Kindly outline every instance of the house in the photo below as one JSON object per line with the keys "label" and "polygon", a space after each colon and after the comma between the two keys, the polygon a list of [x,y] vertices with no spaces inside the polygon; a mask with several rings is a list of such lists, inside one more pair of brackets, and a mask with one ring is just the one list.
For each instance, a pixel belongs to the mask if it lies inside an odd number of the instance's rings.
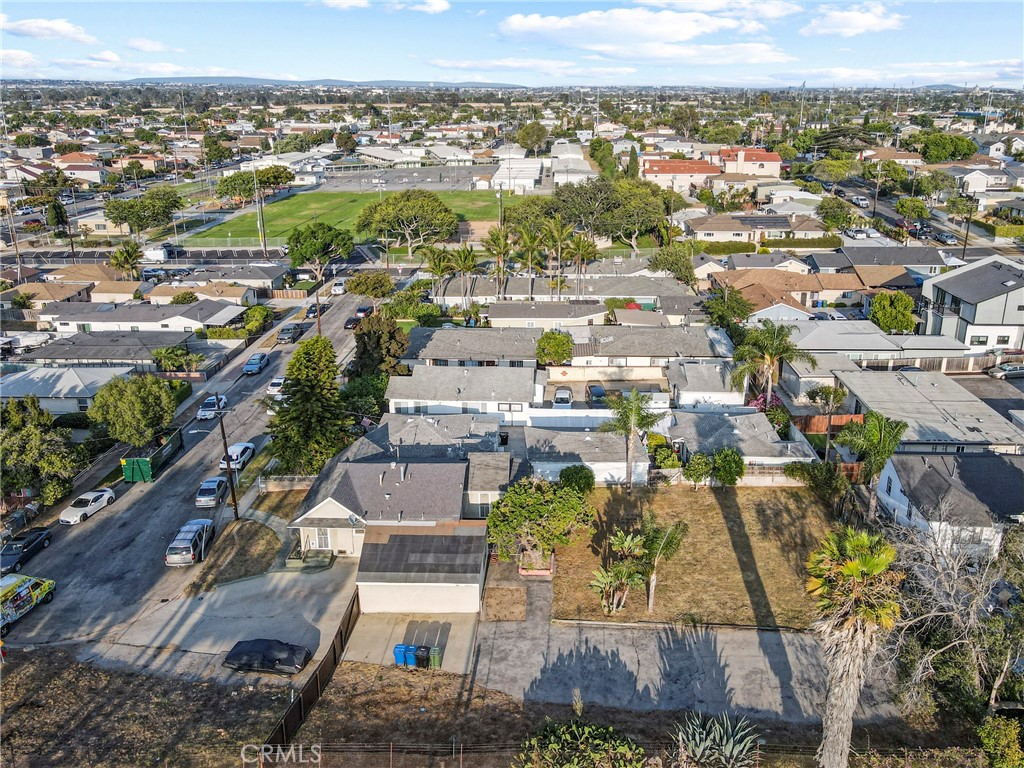
{"label": "house", "polygon": [[73,219],[73,226],[79,232],[91,232],[103,237],[112,236],[130,236],[130,228],[124,224],[115,224],[108,219],[102,208],[93,212],[84,214]]}
{"label": "house", "polygon": [[145,281],[99,281],[92,286],[89,302],[105,304],[121,304],[134,299],[136,295],[145,296],[153,287],[152,283]]}
{"label": "house", "polygon": [[[758,214],[746,215],[717,214],[709,216],[686,219],[684,225],[687,236],[704,241],[723,242],[760,242],[766,239],[780,239],[791,238],[796,241],[820,237],[827,233],[825,226],[812,216],[771,216]],[[798,241],[792,247],[799,247]]]}
{"label": "house", "polygon": [[74,180],[91,184],[104,184],[108,175],[108,171],[100,164],[80,164],[76,163],[63,166],[62,170],[66,176]]}
{"label": "house", "polygon": [[261,264],[248,264],[230,267],[202,267],[194,271],[190,280],[197,282],[205,281],[210,282],[219,282],[252,287],[264,292],[284,288],[284,281],[288,271],[286,268],[267,263]]}
{"label": "house", "polygon": [[39,315],[40,321],[48,323],[61,335],[92,331],[154,331],[171,330],[188,332],[215,327],[227,327],[239,322],[246,308],[226,302],[205,299],[188,305],[131,304],[127,305],[53,303],[42,309]]}
{"label": "house", "polygon": [[138,372],[152,372],[158,370],[152,351],[163,348],[181,346],[188,348],[189,342],[195,338],[193,333],[172,331],[147,331],[143,332],[121,331],[85,331],[66,338],[58,338],[42,347],[19,356],[19,363],[47,366],[85,366],[89,367],[120,366],[134,366]]}
{"label": "house", "polygon": [[901,266],[909,273],[923,278],[939,274],[947,265],[942,249],[925,246],[919,247],[901,247],[897,248],[870,246],[844,247],[837,252],[814,253],[807,256],[807,262],[813,272],[824,274],[851,272],[857,267],[884,266]]}
{"label": "house", "polygon": [[1008,527],[1024,521],[1024,456],[977,454],[922,456],[897,454],[888,460],[877,483],[879,501],[897,524],[921,531],[930,545],[946,551],[964,549],[977,561],[986,562],[999,556],[1003,534]]}
{"label": "house", "polygon": [[[622,436],[606,432],[571,429],[541,429],[525,426],[526,455],[533,470],[533,477],[556,482],[562,469],[575,465],[585,465],[594,472],[595,482],[601,486],[627,484],[627,465],[625,440]],[[632,483],[640,485],[646,485],[650,463],[645,446],[638,436],[634,435],[632,450]]]}
{"label": "house", "polygon": [[9,309],[15,297],[20,296],[30,300],[31,308],[40,309],[50,303],[89,302],[89,294],[92,284],[83,284],[73,283],[65,284],[57,283],[37,282],[35,283],[24,283],[4,291],[0,292],[0,308]]}
{"label": "house", "polygon": [[659,377],[661,368],[678,359],[707,360],[718,360],[732,357],[733,346],[722,330],[708,326],[645,327],[603,326],[589,329],[589,335],[574,335],[575,340],[571,368],[583,370],[579,372],[592,378],[602,378],[599,369],[617,369],[611,378],[621,378],[622,369],[656,369]]}
{"label": "house", "polygon": [[708,319],[704,312],[701,300],[695,294],[675,296],[662,296],[658,304],[663,317],[667,320],[669,325],[675,326],[684,325],[703,325],[707,323]]}
{"label": "house", "polygon": [[[564,302],[568,300],[604,301],[610,298],[627,298],[640,304],[656,305],[661,297],[692,295],[687,287],[670,278],[623,275],[619,276],[605,276],[577,281],[574,277],[568,276],[561,294],[553,293],[547,281],[539,278],[513,277],[507,279],[502,291],[502,300],[538,302]],[[490,305],[498,301],[497,290],[493,279],[474,276],[466,281],[464,290],[460,280],[447,281],[436,287],[432,295],[433,301],[442,306],[463,306],[471,302]]]}
{"label": "house", "polygon": [[767,253],[749,253],[733,254],[726,257],[728,270],[746,269],[773,269],[801,274],[808,274],[811,270],[804,259],[794,256],[784,251],[774,251]]}
{"label": "house", "polygon": [[670,362],[664,369],[670,390],[671,406],[678,409],[711,410],[741,406],[745,405],[745,392],[734,386],[731,379],[733,370],[731,362],[725,360],[717,361],[685,359]]}
{"label": "house", "polygon": [[993,191],[1008,190],[1013,184],[1011,177],[1004,169],[992,168],[978,168],[959,166],[953,166],[944,170],[957,181],[962,194],[971,196]]}
{"label": "house", "polygon": [[100,367],[31,368],[4,376],[0,381],[0,402],[32,396],[38,398],[40,407],[54,415],[87,411],[96,393],[103,385],[116,378],[129,376],[136,371],[132,366]]}
{"label": "house", "polygon": [[473,414],[413,415],[386,413],[381,416],[379,425],[365,434],[344,452],[345,461],[371,461],[409,460],[416,461],[461,459],[475,453],[496,451],[499,444],[498,427],[501,421],[499,417]]}
{"label": "house", "polygon": [[815,360],[814,364],[801,361],[784,361],[781,366],[779,384],[794,401],[800,403],[809,403],[808,393],[812,390],[821,386],[837,386],[836,372],[860,371],[861,367],[848,357],[842,354],[823,353],[814,355]]}
{"label": "house", "polygon": [[921,372],[893,372],[862,370],[836,372],[836,378],[850,393],[845,410],[854,413],[879,412],[888,417],[906,422],[908,426],[897,449],[898,453],[958,454],[991,452],[1024,455],[1024,433],[979,399],[944,374]]}
{"label": "house", "polygon": [[860,151],[857,159],[866,163],[882,163],[891,161],[908,169],[924,165],[924,158],[918,153],[891,147],[870,147]]}
{"label": "house", "polygon": [[742,456],[747,469],[741,485],[784,483],[783,468],[789,463],[811,463],[817,460],[817,454],[807,441],[795,428],[791,428],[791,440],[782,440],[763,412],[733,414],[716,412],[697,412],[673,411],[673,423],[667,430],[668,438],[685,465],[691,456],[698,453],[710,456],[722,448],[732,448]]}
{"label": "house", "polygon": [[46,282],[63,283],[71,284],[76,283],[93,284],[98,282],[117,281],[122,275],[106,264],[100,263],[80,263],[78,264],[66,264],[50,270],[42,277]]}
{"label": "house", "polygon": [[729,174],[742,174],[759,177],[770,177],[779,178],[781,171],[782,160],[778,153],[755,149],[723,147],[716,151],[706,151],[701,153],[702,158],[714,163],[717,162],[722,171]]}
{"label": "house", "polygon": [[924,281],[922,288],[922,300],[926,334],[945,336],[967,344],[971,353],[982,353],[991,348],[1024,348],[1024,267],[1000,256],[992,256]]}
{"label": "house", "polygon": [[745,293],[749,287],[760,286],[778,294],[786,294],[802,307],[815,308],[838,302],[852,303],[857,301],[859,293],[865,286],[856,274],[804,274],[772,269],[743,269],[712,274],[712,285],[722,288],[728,285]]}
{"label": "house", "polygon": [[810,319],[812,315],[811,311],[800,304],[785,290],[760,284],[745,286],[741,291],[742,295],[751,305],[751,312],[747,320],[751,323],[770,320],[776,323]]}
{"label": "house", "polygon": [[574,326],[601,325],[607,310],[602,302],[587,300],[585,301],[550,302],[520,302],[502,301],[491,304],[485,311],[492,328],[517,328],[553,330]]}
{"label": "house", "polygon": [[665,189],[675,190],[687,194],[691,189],[700,189],[705,187],[708,179],[721,174],[722,170],[716,165],[703,160],[662,160],[644,159],[641,172],[644,179],[652,182]]}
{"label": "house", "polygon": [[547,372],[530,368],[467,367],[455,369],[439,366],[417,365],[412,368],[412,376],[391,376],[386,392],[390,413],[417,414],[496,414],[502,418],[502,422],[515,423],[519,413],[519,423],[524,423],[525,413],[531,404],[542,402],[544,386],[547,382]]}
{"label": "house", "polygon": [[787,322],[792,328],[791,340],[801,349],[814,355],[825,354],[840,354],[851,360],[899,360],[929,358],[962,358],[968,347],[954,339],[906,334],[889,334],[867,320],[836,321],[806,320]]}
{"label": "house", "polygon": [[753,190],[756,186],[758,181],[758,177],[753,175],[737,173],[722,173],[708,179],[707,186],[714,195],[727,194],[731,194],[740,191],[746,191]]}
{"label": "house", "polygon": [[643,327],[668,327],[670,324],[669,320],[659,312],[648,310],[628,308],[615,309],[612,314],[614,315],[615,323],[622,326]]}
{"label": "house", "polygon": [[726,271],[728,263],[727,258],[702,253],[693,257],[696,286],[698,290],[705,291],[710,290],[712,285],[711,278],[713,274]]}
{"label": "house", "polygon": [[524,328],[502,327],[488,329],[482,328],[439,328],[415,327],[410,330],[408,348],[400,361],[412,367],[424,366],[467,367],[536,368],[537,343],[543,332],[540,328]]}
{"label": "house", "polygon": [[202,285],[195,286],[166,284],[157,286],[148,292],[147,298],[152,305],[166,305],[171,303],[175,297],[183,293],[194,293],[200,300],[204,299],[227,302],[237,305],[247,307],[258,303],[258,290],[250,286],[229,284],[219,281],[212,281]]}

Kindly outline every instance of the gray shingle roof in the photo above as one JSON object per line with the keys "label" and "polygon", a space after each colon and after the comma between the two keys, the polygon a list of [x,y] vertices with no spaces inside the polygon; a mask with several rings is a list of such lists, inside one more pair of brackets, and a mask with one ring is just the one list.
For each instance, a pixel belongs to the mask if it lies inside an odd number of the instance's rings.
{"label": "gray shingle roof", "polygon": [[703,326],[659,328],[612,326],[596,326],[591,329],[590,342],[575,344],[574,356],[644,356],[674,358],[679,357],[719,357],[709,335],[709,328]]}
{"label": "gray shingle roof", "polygon": [[180,317],[200,323],[207,323],[224,313],[226,319],[243,314],[247,308],[230,302],[208,299],[204,299],[188,305],[156,305],[145,303],[116,305],[110,304],[75,302],[57,302],[49,304],[40,311],[40,316],[63,322],[87,321],[132,322],[158,322],[171,318]]}
{"label": "gray shingle roof", "polygon": [[444,366],[420,366],[413,367],[411,376],[391,376],[386,393],[387,399],[462,402],[473,401],[496,402],[534,402],[535,381],[540,384],[546,383],[547,372],[527,368],[485,367],[455,368]]}
{"label": "gray shingle roof", "polygon": [[44,398],[92,398],[101,386],[115,378],[129,375],[135,372],[134,366],[118,366],[116,367],[85,367],[33,368],[8,375],[0,379],[0,393],[5,398],[19,398],[29,396]]}
{"label": "gray shingle roof", "polygon": [[148,362],[153,361],[152,350],[182,345],[194,337],[194,333],[173,331],[93,331],[79,333],[69,337],[55,340],[43,347],[23,355],[20,359],[26,361],[51,360],[94,360],[101,364],[141,361]]}
{"label": "gray shingle roof", "polygon": [[[528,459],[533,463],[540,462],[564,463],[626,462],[626,447],[624,438],[618,434],[572,429],[544,429],[525,426],[524,431]],[[634,437],[634,461],[643,458],[645,449],[638,437]]]}
{"label": "gray shingle roof", "polygon": [[513,463],[514,457],[509,453],[490,453],[478,452],[469,454],[469,468],[467,490],[471,492],[476,491],[492,491],[505,490],[510,483],[514,472]]}
{"label": "gray shingle roof", "polygon": [[711,412],[699,413],[673,411],[675,424],[669,428],[668,433],[673,442],[682,441],[689,453],[702,453],[710,455],[721,448],[732,447],[745,458],[788,458],[793,460],[817,458],[815,452],[803,442],[786,442],[781,440],[763,413],[732,415]]}
{"label": "gray shingle roof", "polygon": [[602,302],[594,301],[573,301],[564,302],[497,302],[490,305],[487,310],[487,315],[493,319],[531,319],[535,318],[554,319],[569,319],[602,315],[606,312],[606,307]]}
{"label": "gray shingle roof", "polygon": [[896,247],[851,246],[842,248],[841,252],[846,256],[852,265],[860,266],[881,265],[919,266],[932,266],[943,267],[945,263],[937,248],[925,246],[917,247]]}
{"label": "gray shingle roof", "polygon": [[464,328],[452,329],[415,327],[410,330],[408,351],[404,354],[406,359],[523,360],[536,360],[536,343],[543,333],[542,329],[496,328]]}
{"label": "gray shingle roof", "polygon": [[362,437],[344,453],[347,461],[379,460],[442,460],[462,457],[466,453],[484,450],[493,451],[500,420],[498,416],[459,414],[439,415],[411,415],[390,413],[383,416],[379,426]]}
{"label": "gray shingle roof", "polygon": [[968,269],[956,270],[935,279],[935,284],[947,293],[969,304],[976,304],[1020,290],[1024,285],[1024,270],[1019,266],[1013,266],[997,261],[991,263],[974,266]]}

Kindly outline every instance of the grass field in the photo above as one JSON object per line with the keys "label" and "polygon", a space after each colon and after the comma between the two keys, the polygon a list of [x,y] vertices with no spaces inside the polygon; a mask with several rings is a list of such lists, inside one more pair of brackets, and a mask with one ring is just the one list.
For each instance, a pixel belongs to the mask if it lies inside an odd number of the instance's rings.
{"label": "grass field", "polygon": [[[351,229],[359,212],[368,204],[378,199],[378,193],[334,192],[310,192],[295,195],[267,205],[264,210],[268,238],[286,238],[293,229],[313,223],[314,219],[336,226]],[[441,199],[464,221],[498,221],[498,201],[492,191],[438,192]],[[255,213],[248,213],[198,234],[186,243],[201,248],[203,240],[226,240],[229,232],[232,238],[258,238]]]}
{"label": "grass field", "polygon": [[677,555],[660,567],[654,614],[646,612],[646,595],[643,589],[631,591],[625,609],[611,618],[623,621],[651,620],[806,628],[813,618],[813,604],[804,591],[804,561],[830,528],[823,508],[810,492],[802,488],[731,488],[693,491],[688,483],[668,488],[638,490],[629,497],[617,489],[597,489],[590,499],[598,511],[595,536],[581,535],[573,544],[556,549],[553,614],[557,618],[605,620],[597,594],[587,587],[595,570],[608,561],[609,538],[617,525],[628,530],[636,524],[639,508],[652,508],[662,522],[683,520],[689,531]]}

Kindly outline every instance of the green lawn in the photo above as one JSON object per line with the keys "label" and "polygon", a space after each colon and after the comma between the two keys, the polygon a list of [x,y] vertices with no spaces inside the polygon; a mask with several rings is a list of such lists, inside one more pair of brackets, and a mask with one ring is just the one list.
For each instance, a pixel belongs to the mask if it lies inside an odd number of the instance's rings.
{"label": "green lawn", "polygon": [[[365,206],[379,197],[377,192],[310,192],[296,195],[267,205],[264,212],[268,238],[286,238],[294,228],[313,223],[314,219],[345,228],[352,228],[359,211]],[[498,201],[493,191],[438,192],[442,200],[464,221],[498,221]],[[255,213],[247,213],[188,239],[187,244],[201,247],[204,240],[226,240],[229,232],[232,238],[258,238]]]}

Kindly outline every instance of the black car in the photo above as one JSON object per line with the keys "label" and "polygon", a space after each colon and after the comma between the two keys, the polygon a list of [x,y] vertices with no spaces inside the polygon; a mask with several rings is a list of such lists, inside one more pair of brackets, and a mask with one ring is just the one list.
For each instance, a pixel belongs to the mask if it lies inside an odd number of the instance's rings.
{"label": "black car", "polygon": [[374,307],[368,305],[366,306],[361,306],[357,307],[355,315],[358,318],[363,318],[368,317],[374,313]]}
{"label": "black car", "polygon": [[257,639],[237,642],[222,661],[222,666],[242,672],[264,672],[278,674],[295,674],[303,669],[312,656],[310,650],[304,647],[271,639]]}
{"label": "black car", "polygon": [[6,574],[12,572],[19,572],[24,564],[37,552],[48,547],[51,542],[51,533],[47,528],[35,527],[23,531],[6,543],[0,551],[0,574]]}
{"label": "black car", "polygon": [[834,188],[834,194],[836,197],[845,198],[847,195],[846,191],[841,188]]}
{"label": "black car", "polygon": [[356,329],[360,322],[360,318],[356,317],[349,317],[345,322],[343,327],[347,330],[351,330]]}
{"label": "black car", "polygon": [[325,303],[319,304],[320,305],[314,304],[310,305],[307,309],[305,315],[307,319],[315,319],[318,315],[317,307],[319,306],[319,314],[322,315],[327,311],[330,305]]}

